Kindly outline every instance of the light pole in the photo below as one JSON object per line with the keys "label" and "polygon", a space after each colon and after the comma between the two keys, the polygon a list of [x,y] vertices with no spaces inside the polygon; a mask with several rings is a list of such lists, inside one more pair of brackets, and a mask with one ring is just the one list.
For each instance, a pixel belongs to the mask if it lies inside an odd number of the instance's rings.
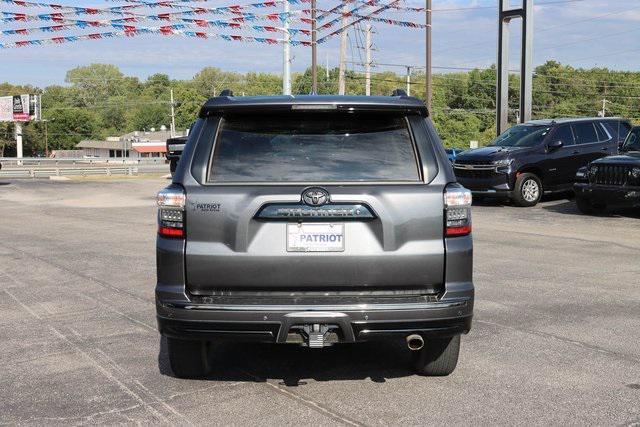
{"label": "light pole", "polygon": [[48,140],[48,124],[49,120],[47,119],[40,119],[42,120],[40,121],[44,123],[45,131],[45,157],[47,158],[49,157]]}
{"label": "light pole", "polygon": [[431,112],[432,106],[433,89],[432,88],[432,0],[426,0],[426,71],[425,75],[426,79],[425,102],[430,113]]}
{"label": "light pole", "polygon": [[316,20],[317,16],[317,11],[316,0],[311,0],[311,5],[312,35],[312,85],[311,90],[312,94],[316,95],[318,91],[317,72],[317,24]]}

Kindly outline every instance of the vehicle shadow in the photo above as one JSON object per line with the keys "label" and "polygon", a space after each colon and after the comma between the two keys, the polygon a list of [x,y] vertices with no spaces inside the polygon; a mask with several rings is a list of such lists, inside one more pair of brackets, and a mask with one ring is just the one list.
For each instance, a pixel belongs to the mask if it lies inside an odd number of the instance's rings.
{"label": "vehicle shadow", "polygon": [[[205,379],[211,381],[227,381],[264,382],[268,380],[278,380],[281,385],[292,387],[306,385],[305,378],[317,381],[361,380],[369,379],[373,382],[383,383],[388,379],[415,375],[411,365],[411,357],[410,352],[402,340],[393,341],[373,342],[353,344],[343,344],[321,349],[310,349],[295,345],[260,344],[254,343],[221,343],[212,348],[209,361],[212,368],[210,373]],[[166,339],[161,337],[158,364],[161,374],[174,377],[168,358]]]}
{"label": "vehicle shadow", "polygon": [[[579,211],[575,202],[570,200],[563,203],[551,204],[542,206],[542,209],[552,212],[568,215],[584,216],[588,216]],[[622,217],[640,219],[640,209],[620,208],[611,207],[607,209],[604,213],[597,215],[591,215],[595,217]]]}
{"label": "vehicle shadow", "polygon": [[[502,198],[490,197],[479,197],[475,196],[473,200],[473,206],[480,206],[503,207],[516,207],[510,200]],[[541,199],[540,203],[552,202],[560,200],[564,200],[571,201],[574,197],[574,192],[562,192],[560,193],[556,193],[545,195]]]}

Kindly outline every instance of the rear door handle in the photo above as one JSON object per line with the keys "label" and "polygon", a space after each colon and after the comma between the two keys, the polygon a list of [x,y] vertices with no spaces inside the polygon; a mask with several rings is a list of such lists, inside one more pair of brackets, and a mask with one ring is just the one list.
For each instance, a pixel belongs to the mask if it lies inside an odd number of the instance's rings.
{"label": "rear door handle", "polygon": [[608,147],[604,147],[603,146],[602,151],[607,151],[610,149]]}
{"label": "rear door handle", "polygon": [[576,155],[581,153],[579,151],[575,151],[571,154]]}

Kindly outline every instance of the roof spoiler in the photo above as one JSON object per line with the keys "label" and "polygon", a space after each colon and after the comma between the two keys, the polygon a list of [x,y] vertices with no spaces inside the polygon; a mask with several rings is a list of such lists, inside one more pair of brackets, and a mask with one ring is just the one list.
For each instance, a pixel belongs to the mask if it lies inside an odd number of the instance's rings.
{"label": "roof spoiler", "polygon": [[398,89],[393,90],[391,96],[396,97],[406,97],[408,96],[405,90],[397,88]]}
{"label": "roof spoiler", "polygon": [[219,97],[233,97],[234,95],[233,91],[229,89],[225,89],[220,92]]}

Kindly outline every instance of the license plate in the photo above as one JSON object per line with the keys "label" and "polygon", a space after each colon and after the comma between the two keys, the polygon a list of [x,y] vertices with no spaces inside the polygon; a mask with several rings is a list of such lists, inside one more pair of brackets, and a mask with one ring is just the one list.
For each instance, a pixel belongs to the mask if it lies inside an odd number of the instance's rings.
{"label": "license plate", "polygon": [[343,252],[345,247],[344,238],[344,224],[318,223],[304,223],[300,224],[287,224],[287,252]]}

